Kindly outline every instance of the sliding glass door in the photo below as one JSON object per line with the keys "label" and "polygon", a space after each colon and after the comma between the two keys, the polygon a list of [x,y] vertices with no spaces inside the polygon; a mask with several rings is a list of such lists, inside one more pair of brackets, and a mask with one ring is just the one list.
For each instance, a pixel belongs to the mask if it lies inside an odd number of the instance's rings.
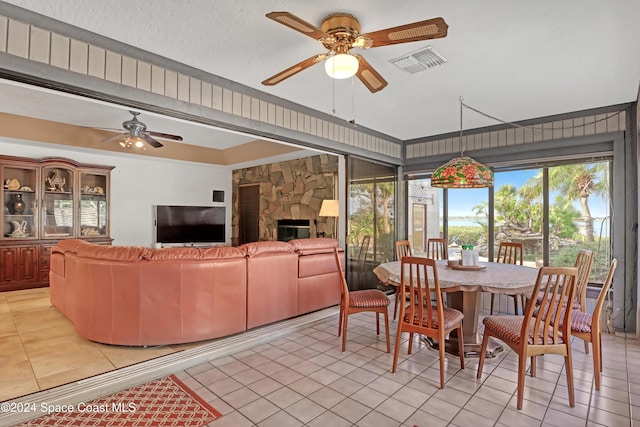
{"label": "sliding glass door", "polygon": [[[352,157],[348,157],[348,186],[347,255],[349,270],[349,284],[352,289],[374,288],[379,284],[370,271],[379,263],[394,260],[394,245],[396,233],[395,221],[396,203],[396,186],[397,176],[395,167]],[[366,250],[366,257],[359,256],[360,250]],[[362,244],[368,240],[368,245],[365,249]]]}

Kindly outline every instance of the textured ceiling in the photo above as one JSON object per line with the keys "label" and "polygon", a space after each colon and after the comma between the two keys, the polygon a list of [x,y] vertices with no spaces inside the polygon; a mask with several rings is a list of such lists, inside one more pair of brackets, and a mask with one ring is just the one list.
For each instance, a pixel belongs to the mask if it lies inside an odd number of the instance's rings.
{"label": "textured ceiling", "polygon": [[[418,0],[354,0],[350,1],[252,0],[215,1],[196,0],[10,0],[8,2],[229,79],[325,113],[331,113],[334,108],[337,116],[403,140],[459,130],[459,97],[463,96],[466,103],[503,120],[514,121],[634,101],[637,93],[640,75],[640,24],[640,0],[541,0],[528,2],[507,0],[461,0],[453,2]],[[320,43],[266,18],[265,14],[272,11],[288,11],[317,26],[326,15],[338,11],[352,13],[359,19],[363,33],[440,16],[449,24],[447,38],[371,49],[360,52],[390,84],[377,94],[370,94],[357,79],[333,80],[326,76],[323,65],[316,65],[272,87],[261,86],[262,80],[324,50]],[[430,45],[448,60],[447,64],[410,76],[387,61]],[[494,120],[466,111],[463,123],[466,129],[495,124]],[[160,129],[165,132],[177,133],[175,129]]]}

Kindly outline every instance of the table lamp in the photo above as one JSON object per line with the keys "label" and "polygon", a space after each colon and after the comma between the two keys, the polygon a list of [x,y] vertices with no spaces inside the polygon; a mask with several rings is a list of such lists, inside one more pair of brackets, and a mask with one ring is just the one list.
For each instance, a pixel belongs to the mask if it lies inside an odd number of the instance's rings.
{"label": "table lamp", "polygon": [[338,232],[337,231],[338,226],[337,219],[339,215],[339,200],[327,199],[323,200],[318,216],[323,217],[335,217],[334,224],[334,235],[333,237],[337,239]]}

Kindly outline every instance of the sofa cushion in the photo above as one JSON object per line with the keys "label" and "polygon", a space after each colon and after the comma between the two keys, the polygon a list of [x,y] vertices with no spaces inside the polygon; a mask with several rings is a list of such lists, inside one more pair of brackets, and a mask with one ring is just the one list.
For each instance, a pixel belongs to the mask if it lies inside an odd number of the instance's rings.
{"label": "sofa cushion", "polygon": [[227,258],[245,258],[245,252],[240,249],[236,247],[216,247],[212,248],[201,249],[201,259]]}
{"label": "sofa cushion", "polygon": [[90,244],[88,245],[81,245],[77,246],[76,251],[77,256],[85,258],[94,258],[102,260],[137,261],[143,259],[145,254],[149,249],[143,247],[127,246],[114,246]]}
{"label": "sofa cushion", "polygon": [[298,239],[290,240],[289,242],[300,255],[306,255],[324,253],[333,253],[335,247],[338,247],[338,240],[331,238],[309,238],[305,239]]}
{"label": "sofa cushion", "polygon": [[295,253],[295,247],[287,242],[277,241],[262,241],[258,242],[253,242],[242,245],[239,248],[244,251],[245,254],[249,256],[254,256],[266,254],[283,253]]}
{"label": "sofa cushion", "polygon": [[243,258],[246,254],[238,248],[226,247],[201,248],[187,247],[168,247],[170,248],[154,249],[148,250],[144,255],[144,259],[151,261],[160,260],[180,260],[193,259],[197,260],[225,258]]}
{"label": "sofa cushion", "polygon": [[84,240],[78,239],[62,239],[64,240],[59,240],[57,244],[52,248],[52,252],[56,251],[62,253],[71,252],[76,253],[78,247],[83,246],[92,246],[94,245]]}
{"label": "sofa cushion", "polygon": [[318,253],[313,255],[300,255],[298,258],[298,277],[300,278],[320,276],[326,274],[333,273],[337,273],[337,268],[334,253]]}

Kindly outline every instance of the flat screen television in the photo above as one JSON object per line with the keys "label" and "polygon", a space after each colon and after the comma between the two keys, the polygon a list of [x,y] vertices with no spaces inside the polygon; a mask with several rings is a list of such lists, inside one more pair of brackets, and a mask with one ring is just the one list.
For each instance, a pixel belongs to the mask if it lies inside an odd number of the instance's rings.
{"label": "flat screen television", "polygon": [[158,205],[156,208],[156,239],[157,243],[225,243],[225,229],[226,207],[186,206],[172,206]]}

